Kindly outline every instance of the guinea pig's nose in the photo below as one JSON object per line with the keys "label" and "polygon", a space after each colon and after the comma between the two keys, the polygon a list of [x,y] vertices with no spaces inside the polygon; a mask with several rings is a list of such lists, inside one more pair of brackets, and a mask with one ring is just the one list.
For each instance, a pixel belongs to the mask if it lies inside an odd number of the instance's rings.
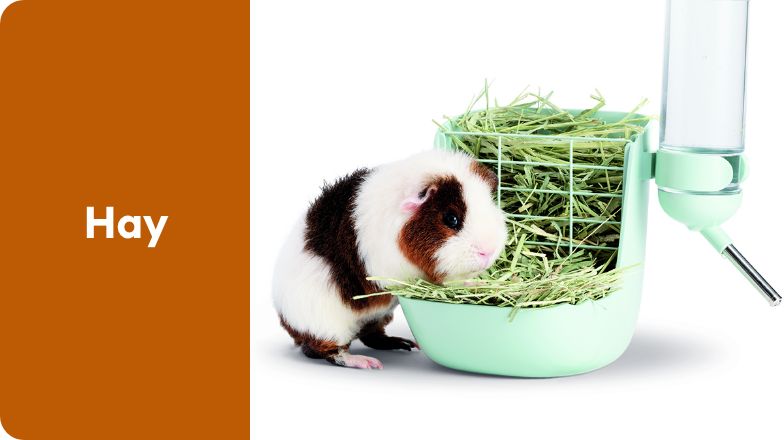
{"label": "guinea pig's nose", "polygon": [[485,266],[489,266],[491,258],[494,253],[494,251],[481,248],[476,248],[476,254],[478,258],[482,263]]}

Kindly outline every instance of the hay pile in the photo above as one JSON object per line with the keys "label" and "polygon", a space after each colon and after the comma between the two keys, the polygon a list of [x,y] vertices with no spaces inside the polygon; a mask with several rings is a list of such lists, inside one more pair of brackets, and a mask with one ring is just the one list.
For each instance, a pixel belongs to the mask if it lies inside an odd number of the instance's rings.
{"label": "hay pile", "polygon": [[[510,320],[518,309],[577,303],[603,298],[616,289],[623,269],[614,268],[620,236],[621,204],[625,143],[642,132],[649,118],[635,114],[644,101],[617,122],[605,122],[595,116],[606,103],[599,92],[591,96],[597,102],[592,108],[576,113],[564,111],[550,101],[551,94],[524,92],[506,106],[491,105],[487,85],[465,113],[438,125],[455,147],[475,157],[498,175],[500,165],[500,206],[508,214],[509,239],[503,252],[492,268],[477,279],[437,285],[421,280],[415,282],[394,281],[388,293],[419,299],[443,302],[511,307]],[[498,133],[533,137],[499,137]],[[476,104],[485,101],[484,109],[475,110]]]}

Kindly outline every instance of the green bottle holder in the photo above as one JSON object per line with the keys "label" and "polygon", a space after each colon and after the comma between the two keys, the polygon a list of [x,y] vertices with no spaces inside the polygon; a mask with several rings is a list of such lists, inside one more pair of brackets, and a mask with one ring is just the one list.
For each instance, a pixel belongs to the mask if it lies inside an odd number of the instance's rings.
{"label": "green bottle holder", "polygon": [[734,245],[731,239],[720,226],[735,213],[740,205],[742,197],[740,185],[747,175],[747,166],[743,155],[739,152],[720,154],[710,150],[704,151],[692,148],[687,151],[663,146],[656,152],[656,180],[660,205],[669,216],[685,225],[690,229],[701,233],[719,253],[728,259],[748,280],[773,307],[781,303],[782,297],[745,258]]}
{"label": "green bottle holder", "polygon": [[[610,364],[625,351],[633,335],[640,305],[646,236],[649,183],[653,176],[653,143],[647,126],[645,131],[626,144],[625,153],[621,216],[621,229],[617,263],[618,267],[631,267],[624,273],[620,289],[600,300],[571,305],[566,304],[536,309],[521,309],[512,322],[508,320],[509,309],[500,307],[441,303],[398,297],[412,332],[426,355],[437,363],[454,369],[487,374],[526,377],[548,377],[574,375],[591,371]],[[435,143],[437,148],[455,148],[449,137],[439,131]],[[600,112],[597,117],[609,122],[620,120],[626,113]],[[550,138],[564,140],[563,136]]]}

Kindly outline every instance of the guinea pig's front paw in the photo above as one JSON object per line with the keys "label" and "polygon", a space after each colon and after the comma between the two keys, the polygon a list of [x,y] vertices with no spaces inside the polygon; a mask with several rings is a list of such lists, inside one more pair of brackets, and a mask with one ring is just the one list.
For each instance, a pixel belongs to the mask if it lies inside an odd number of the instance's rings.
{"label": "guinea pig's front paw", "polygon": [[404,338],[391,336],[381,333],[372,333],[360,336],[360,340],[368,347],[379,350],[401,350],[412,351],[413,348],[419,349],[419,345],[414,341]]}
{"label": "guinea pig's front paw", "polygon": [[362,369],[383,369],[383,364],[377,359],[369,356],[357,355],[346,353],[342,353],[340,357],[338,364],[346,367]]}
{"label": "guinea pig's front paw", "polygon": [[389,337],[390,343],[392,349],[400,349],[408,351],[411,351],[413,348],[420,349],[419,345],[414,341],[405,338],[397,337],[391,336],[393,337]]}

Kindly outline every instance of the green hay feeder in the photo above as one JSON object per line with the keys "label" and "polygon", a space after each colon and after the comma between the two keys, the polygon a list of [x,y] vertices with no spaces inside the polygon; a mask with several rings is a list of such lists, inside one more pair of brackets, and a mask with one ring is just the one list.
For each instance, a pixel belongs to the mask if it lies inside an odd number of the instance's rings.
{"label": "green hay feeder", "polygon": [[[432,360],[447,367],[473,372],[513,376],[546,377],[578,374],[602,367],[617,359],[627,347],[633,334],[640,303],[647,222],[648,186],[653,176],[651,143],[648,130],[628,141],[623,139],[601,138],[602,142],[626,142],[623,176],[620,242],[617,248],[617,267],[630,267],[622,275],[622,284],[617,291],[600,300],[531,309],[519,309],[513,321],[509,320],[509,308],[467,304],[451,304],[398,297],[412,331],[423,350]],[[493,133],[469,133],[473,136],[500,138],[511,136],[564,142],[572,146],[592,139],[579,137],[520,135]],[[445,126],[446,130],[439,130],[435,143],[436,147],[454,149],[452,137],[464,135]],[[600,112],[595,116],[607,122],[619,121],[627,113]],[[496,171],[504,172],[500,159]],[[570,224],[581,219],[570,217]]]}

